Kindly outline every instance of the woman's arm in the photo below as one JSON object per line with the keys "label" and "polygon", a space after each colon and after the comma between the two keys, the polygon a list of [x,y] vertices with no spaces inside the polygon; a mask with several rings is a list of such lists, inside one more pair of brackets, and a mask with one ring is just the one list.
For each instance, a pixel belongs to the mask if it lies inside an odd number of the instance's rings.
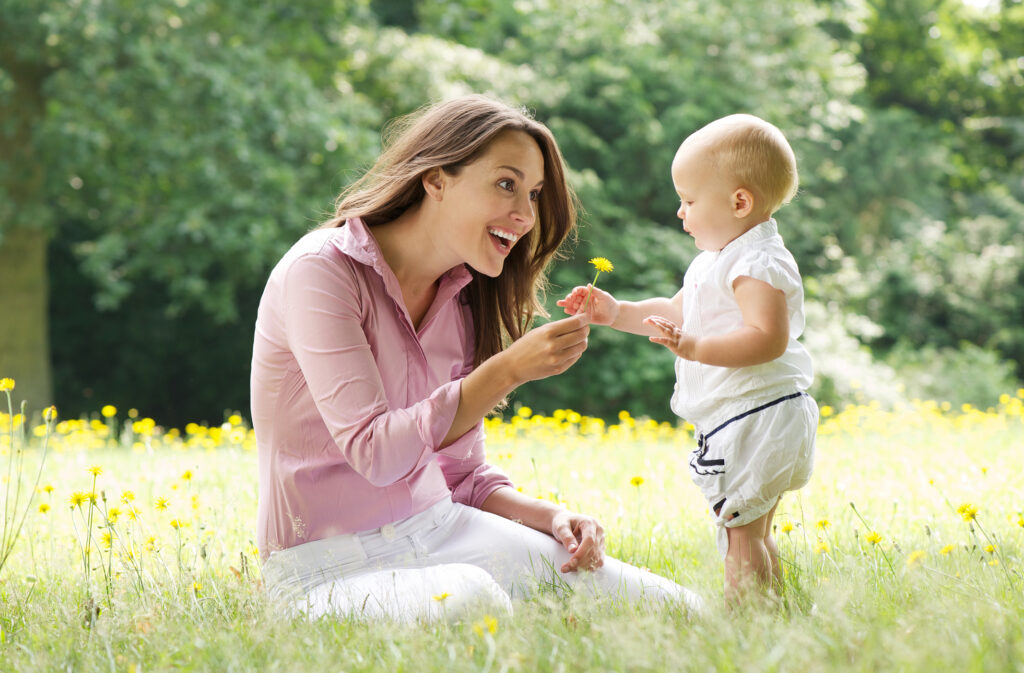
{"label": "woman's arm", "polygon": [[578,570],[593,570],[603,565],[604,551],[604,529],[594,518],[572,512],[550,502],[526,496],[512,488],[502,487],[492,492],[484,502],[481,509],[518,522],[542,532],[550,534],[564,546],[572,557],[560,567],[562,572],[570,572]]}
{"label": "woman's arm", "polygon": [[457,411],[441,447],[447,446],[472,428],[511,392],[523,383],[561,373],[577,361],[586,348],[589,329],[585,316],[572,316],[531,330],[503,351],[486,360],[461,381],[461,392]]}

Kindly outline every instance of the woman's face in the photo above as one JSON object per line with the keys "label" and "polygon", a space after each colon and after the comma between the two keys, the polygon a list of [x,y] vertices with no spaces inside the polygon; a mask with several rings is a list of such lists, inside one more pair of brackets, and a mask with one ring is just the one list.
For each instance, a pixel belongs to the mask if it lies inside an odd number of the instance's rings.
{"label": "woman's face", "polygon": [[444,187],[442,198],[445,243],[457,259],[483,274],[494,277],[501,273],[505,260],[515,245],[532,229],[536,222],[538,201],[544,178],[544,161],[540,148],[531,136],[521,131],[506,131],[497,136],[482,155],[453,175],[442,172]]}

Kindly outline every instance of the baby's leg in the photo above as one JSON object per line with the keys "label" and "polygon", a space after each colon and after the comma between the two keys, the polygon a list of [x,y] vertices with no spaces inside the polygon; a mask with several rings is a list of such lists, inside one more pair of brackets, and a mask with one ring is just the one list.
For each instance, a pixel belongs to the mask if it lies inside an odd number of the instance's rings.
{"label": "baby's leg", "polygon": [[768,513],[765,527],[766,533],[764,540],[765,546],[769,554],[772,565],[773,589],[776,593],[780,593],[783,586],[783,571],[779,555],[777,544],[772,532],[774,515],[781,497]]}
{"label": "baby's leg", "polygon": [[725,561],[725,593],[728,603],[735,603],[745,593],[756,587],[761,590],[770,589],[773,579],[773,560],[765,542],[769,532],[768,527],[773,511],[746,525],[726,528],[729,546]]}

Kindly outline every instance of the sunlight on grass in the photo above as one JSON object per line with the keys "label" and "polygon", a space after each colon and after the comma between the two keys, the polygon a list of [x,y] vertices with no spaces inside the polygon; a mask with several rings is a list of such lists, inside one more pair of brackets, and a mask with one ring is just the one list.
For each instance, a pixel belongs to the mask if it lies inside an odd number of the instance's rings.
{"label": "sunlight on grass", "polygon": [[[1009,670],[1024,657],[1024,607],[1021,552],[1024,539],[1024,495],[1019,487],[1024,453],[1024,389],[986,410],[922,401],[886,409],[877,404],[822,410],[816,471],[809,486],[784,498],[774,521],[788,585],[782,610],[746,609],[731,613],[723,608],[721,563],[703,501],[687,475],[687,454],[695,445],[689,428],[621,415],[612,424],[561,409],[546,417],[523,407],[510,420],[487,420],[488,454],[527,493],[597,515],[608,531],[607,553],[671,577],[703,594],[712,608],[696,622],[670,610],[643,611],[548,594],[518,605],[513,619],[481,615],[465,622],[412,628],[325,619],[314,623],[282,617],[263,597],[253,531],[256,514],[256,454],[252,431],[237,413],[218,425],[190,424],[181,430],[161,427],[153,420],[107,406],[90,418],[60,420],[50,426],[18,414],[0,414],[0,455],[6,465],[14,450],[29,468],[38,464],[44,439],[50,450],[25,525],[0,579],[0,670],[150,670],[156,668],[330,670],[772,670],[783,661],[789,670]],[[11,472],[3,477],[5,497],[16,484]]]}

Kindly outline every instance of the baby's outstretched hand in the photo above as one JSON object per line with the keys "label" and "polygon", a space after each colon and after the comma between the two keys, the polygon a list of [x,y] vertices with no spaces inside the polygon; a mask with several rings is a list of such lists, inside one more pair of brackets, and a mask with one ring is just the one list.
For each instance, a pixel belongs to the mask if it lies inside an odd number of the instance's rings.
{"label": "baby's outstretched hand", "polygon": [[695,360],[695,354],[697,338],[684,332],[682,328],[678,327],[671,321],[660,316],[648,316],[643,322],[654,327],[661,335],[649,337],[650,341],[661,344],[683,359]]}
{"label": "baby's outstretched hand", "polygon": [[609,325],[613,323],[618,313],[618,303],[611,294],[589,284],[585,286],[577,286],[563,299],[556,302],[556,306],[562,306],[566,314],[573,315],[581,313],[585,310],[588,319],[592,324]]}

